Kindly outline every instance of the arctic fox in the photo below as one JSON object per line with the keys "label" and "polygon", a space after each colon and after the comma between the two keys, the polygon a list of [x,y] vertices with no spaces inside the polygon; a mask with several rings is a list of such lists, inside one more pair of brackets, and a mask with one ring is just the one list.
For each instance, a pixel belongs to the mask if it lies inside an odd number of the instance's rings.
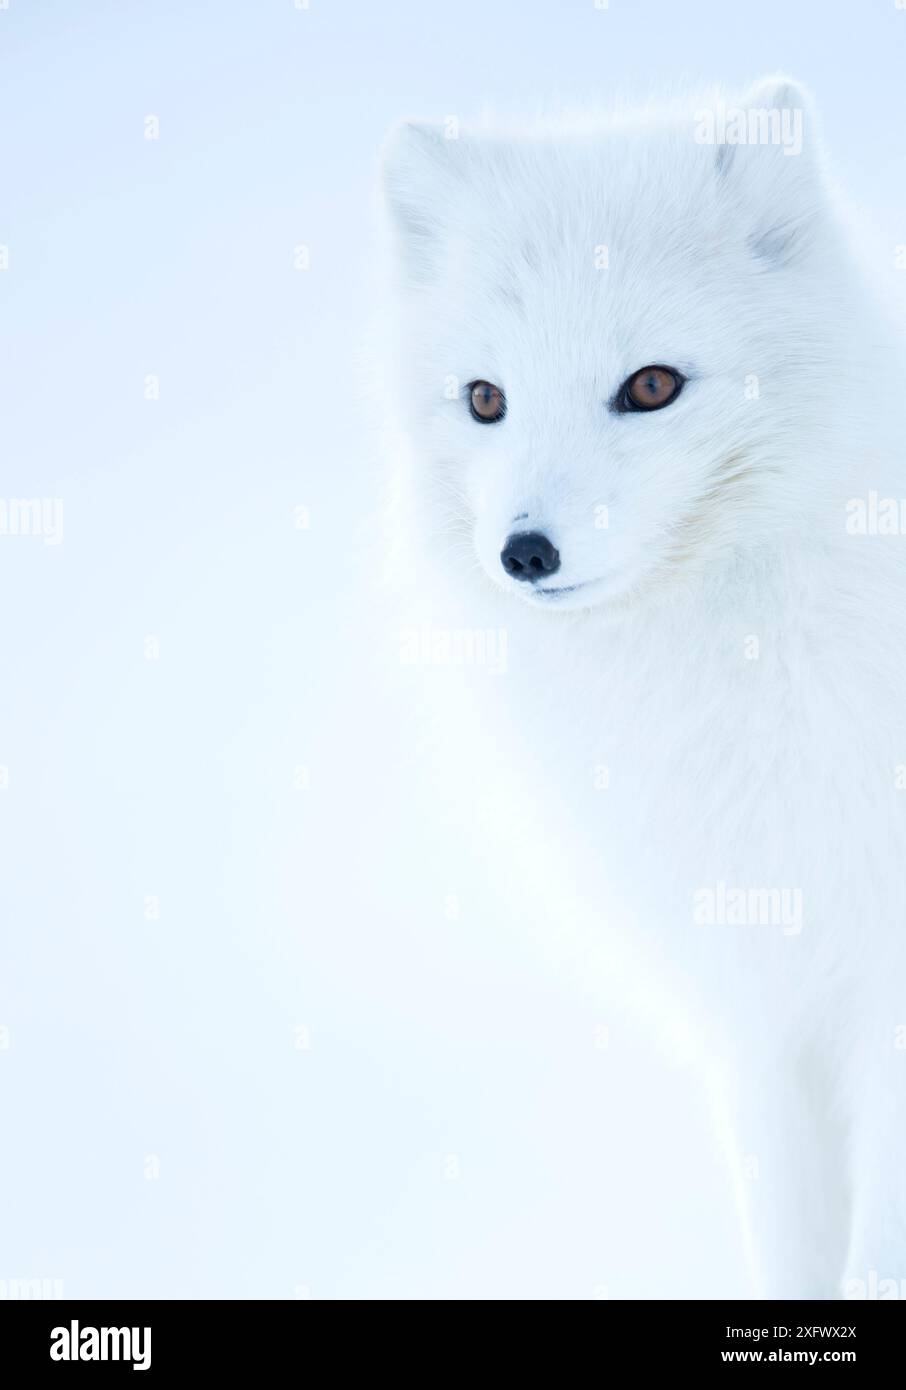
{"label": "arctic fox", "polygon": [[[664,962],[724,1079],[736,1152],[755,1156],[759,1180],[739,1183],[741,1222],[756,1297],[841,1297],[906,1278],[906,590],[904,360],[897,329],[858,266],[844,206],[828,176],[807,93],[782,76],[743,91],[520,128],[399,125],[386,142],[384,182],[396,255],[391,401],[398,507],[416,581],[456,630],[507,632],[507,668],[482,714],[529,757],[501,759],[497,777],[520,776],[519,802],[540,832],[533,864],[543,879],[546,846],[575,856],[576,884],[606,883],[640,943]],[[606,934],[603,888],[589,887],[586,908]]]}

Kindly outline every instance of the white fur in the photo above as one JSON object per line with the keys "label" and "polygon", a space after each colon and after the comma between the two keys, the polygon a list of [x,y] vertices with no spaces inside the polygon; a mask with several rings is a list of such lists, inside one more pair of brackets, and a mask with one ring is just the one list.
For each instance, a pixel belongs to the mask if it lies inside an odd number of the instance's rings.
{"label": "white fur", "polygon": [[[407,122],[388,141],[384,174],[397,248],[391,394],[398,517],[409,574],[444,625],[508,630],[508,675],[481,688],[481,720],[511,742],[496,772],[517,782],[552,856],[562,856],[605,940],[604,892],[625,906],[637,945],[651,946],[728,1082],[733,1148],[757,1161],[757,1181],[738,1178],[743,1233],[750,1242],[755,1292],[775,1296],[835,1295],[855,1280],[906,1279],[906,1049],[906,793],[896,790],[896,767],[906,762],[906,536],[853,535],[846,529],[849,498],[904,497],[902,349],[858,267],[820,151],[808,98],[784,78],[721,99],[740,108],[804,110],[803,152],[791,156],[775,145],[712,146],[695,141],[695,113],[721,98],[716,92],[674,105],[513,130],[444,131]],[[694,905],[716,886],[801,895],[796,923],[699,924]],[[512,530],[544,529],[562,555],[557,585],[584,587],[546,599],[504,573],[499,550]],[[689,380],[676,403],[653,414],[614,414],[607,405],[628,374],[653,362],[680,368]],[[464,383],[485,378],[505,388],[509,413],[499,425],[477,425],[463,400]],[[560,922],[551,930],[551,952],[567,949]],[[594,768],[609,768],[608,790],[594,790]],[[544,851],[531,870],[545,879]]]}

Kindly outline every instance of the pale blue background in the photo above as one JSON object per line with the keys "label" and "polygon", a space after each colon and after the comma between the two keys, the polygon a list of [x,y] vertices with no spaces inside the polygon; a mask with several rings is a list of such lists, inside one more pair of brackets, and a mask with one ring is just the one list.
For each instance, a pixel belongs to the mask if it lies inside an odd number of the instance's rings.
{"label": "pale blue background", "polygon": [[[355,413],[355,358],[375,275],[373,176],[377,146],[391,120],[604,97],[617,85],[689,78],[743,80],[782,66],[813,86],[839,173],[872,215],[882,248],[906,241],[905,15],[889,0],[762,0],[750,6],[710,0],[587,1],[316,0],[302,13],[288,0],[13,2],[0,16],[0,242],[10,247],[10,270],[0,274],[0,496],[63,498],[64,544],[0,536],[0,758],[11,778],[0,798],[0,1023],[10,1030],[0,1061],[0,1278],[60,1277],[72,1296],[272,1296],[579,1297],[739,1292],[740,1272],[726,1246],[728,1203],[691,1094],[642,1037],[603,1051],[592,1044],[598,1020],[496,935],[492,890],[465,878],[455,831],[401,773],[409,743],[405,721],[375,690],[363,565],[380,479],[374,448]],[[466,892],[463,919],[450,924],[441,909],[451,881]],[[311,271],[293,270],[293,247],[311,245]],[[161,376],[160,402],[142,399],[146,373]],[[145,895],[160,895],[161,920],[144,920]],[[311,789],[293,790],[296,765],[311,766]],[[295,506],[311,507],[310,530],[293,529]],[[143,140],[143,120],[160,118],[160,142]],[[144,659],[145,635],[160,637],[160,660]],[[160,1177],[145,1179],[146,1156],[159,1156]],[[310,1029],[310,1049],[295,1048],[296,1026]]]}

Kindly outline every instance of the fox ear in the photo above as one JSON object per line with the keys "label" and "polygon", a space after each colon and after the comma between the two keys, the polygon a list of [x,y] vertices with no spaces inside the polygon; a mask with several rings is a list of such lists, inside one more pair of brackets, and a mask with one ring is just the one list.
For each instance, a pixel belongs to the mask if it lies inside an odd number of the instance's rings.
{"label": "fox ear", "polygon": [[456,205],[457,185],[461,178],[457,127],[405,120],[391,130],[384,144],[382,160],[382,180],[387,205],[407,276],[415,284],[429,280]]}
{"label": "fox ear", "polygon": [[748,221],[748,240],[754,255],[772,265],[784,265],[804,250],[827,205],[823,161],[810,94],[797,82],[782,75],[761,79],[742,94],[733,105],[721,101],[709,115],[713,121],[713,138],[716,145],[715,168],[725,196],[736,201],[736,213]]}

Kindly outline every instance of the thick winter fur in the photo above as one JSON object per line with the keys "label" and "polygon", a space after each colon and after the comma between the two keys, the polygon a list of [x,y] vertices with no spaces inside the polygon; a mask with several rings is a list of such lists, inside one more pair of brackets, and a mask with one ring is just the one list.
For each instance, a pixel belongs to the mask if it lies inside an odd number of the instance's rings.
{"label": "thick winter fur", "polygon": [[[903,352],[857,265],[817,139],[810,103],[798,86],[776,78],[747,91],[525,129],[449,130],[405,122],[389,137],[383,176],[397,250],[392,400],[397,512],[410,579],[447,627],[508,632],[509,671],[479,694],[479,713],[510,741],[497,775],[519,779],[550,852],[568,856],[592,923],[609,891],[695,1021],[727,1085],[734,1147],[755,1171],[740,1170],[741,1231],[750,1253],[754,1293],[771,1296],[858,1296],[860,1288],[905,1290],[906,1251],[906,790],[906,538],[882,500],[905,498]],[[801,148],[703,139],[703,111],[800,112]],[[559,592],[546,595],[506,574],[499,553],[511,530],[544,530],[560,552]],[[688,379],[677,401],[656,413],[619,414],[611,406],[621,382],[647,364],[670,364]],[[477,424],[467,408],[466,384],[481,378],[505,389],[508,414],[496,425]]]}

